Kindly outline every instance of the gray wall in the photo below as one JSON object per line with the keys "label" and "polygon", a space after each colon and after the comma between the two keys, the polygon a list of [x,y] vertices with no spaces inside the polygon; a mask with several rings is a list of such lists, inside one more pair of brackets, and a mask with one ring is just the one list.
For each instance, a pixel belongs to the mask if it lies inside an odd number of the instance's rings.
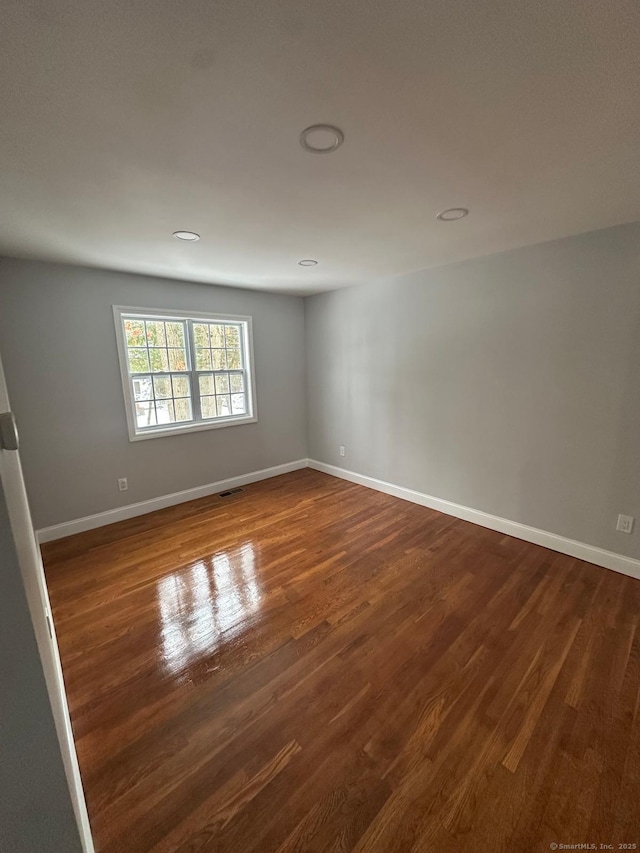
{"label": "gray wall", "polygon": [[[640,558],[640,223],[615,228],[309,298],[306,302],[308,429],[309,457],[630,556]],[[618,512],[637,517],[632,536],[614,532]],[[346,444],[346,458],[338,457],[339,444]]]}
{"label": "gray wall", "polygon": [[[0,260],[0,344],[9,391],[21,434],[21,452],[35,528],[39,528],[305,457],[306,441],[304,374],[304,323],[303,300],[299,298],[54,264],[4,259]],[[113,304],[251,315],[253,319],[258,418],[258,423],[132,442],[128,438],[112,311]],[[129,491],[118,493],[116,479],[128,477]]]}
{"label": "gray wall", "polygon": [[82,849],[71,802],[41,663],[23,586],[3,492],[0,484],[0,792],[0,850],[7,853],[51,853],[55,851],[73,853]]}

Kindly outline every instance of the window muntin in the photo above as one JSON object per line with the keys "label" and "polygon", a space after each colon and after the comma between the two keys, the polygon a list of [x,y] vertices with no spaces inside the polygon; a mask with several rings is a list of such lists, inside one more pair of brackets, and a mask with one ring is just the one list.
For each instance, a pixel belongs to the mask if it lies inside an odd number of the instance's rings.
{"label": "window muntin", "polygon": [[187,320],[164,320],[122,315],[124,330],[128,370],[131,380],[134,415],[136,430],[141,430],[194,421],[189,369]]}
{"label": "window muntin", "polygon": [[250,318],[222,316],[184,316],[164,315],[137,309],[115,308],[116,321],[130,434],[132,438],[214,427],[255,420],[254,412],[251,361]]}
{"label": "window muntin", "polygon": [[247,415],[247,389],[245,372],[243,368],[244,360],[242,326],[236,323],[193,322],[192,329],[195,359],[195,371],[198,377],[198,388],[201,417],[205,420],[215,418]]}

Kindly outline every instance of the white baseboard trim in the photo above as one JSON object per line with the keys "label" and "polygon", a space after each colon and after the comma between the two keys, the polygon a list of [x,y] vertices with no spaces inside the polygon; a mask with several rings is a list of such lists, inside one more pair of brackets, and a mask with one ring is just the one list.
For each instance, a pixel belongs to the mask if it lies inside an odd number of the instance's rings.
{"label": "white baseboard trim", "polygon": [[307,467],[465,520],[479,525],[624,574],[640,580],[640,560],[635,559],[481,511],[312,459],[300,459],[291,462],[256,471],[197,487],[128,505],[37,530],[36,535],[39,543],[45,543],[168,507]]}
{"label": "white baseboard trim", "polygon": [[324,473],[454,516],[479,525],[553,550],[635,578],[640,580],[640,560],[638,560],[526,525],[393,484],[318,461],[309,459],[308,466]]}
{"label": "white baseboard trim", "polygon": [[306,458],[256,471],[208,484],[143,501],[36,530],[37,541],[41,544],[145,514],[167,507],[214,494],[232,488],[249,484],[307,467]]}

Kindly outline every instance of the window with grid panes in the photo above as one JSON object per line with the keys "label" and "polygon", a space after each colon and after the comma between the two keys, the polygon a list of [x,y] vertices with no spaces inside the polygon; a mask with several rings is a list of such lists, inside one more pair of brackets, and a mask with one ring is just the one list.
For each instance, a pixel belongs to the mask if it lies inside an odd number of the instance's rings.
{"label": "window with grid panes", "polygon": [[135,438],[236,424],[255,420],[251,366],[252,362],[250,318],[214,315],[181,315],[121,308],[115,308],[116,324],[130,437]]}

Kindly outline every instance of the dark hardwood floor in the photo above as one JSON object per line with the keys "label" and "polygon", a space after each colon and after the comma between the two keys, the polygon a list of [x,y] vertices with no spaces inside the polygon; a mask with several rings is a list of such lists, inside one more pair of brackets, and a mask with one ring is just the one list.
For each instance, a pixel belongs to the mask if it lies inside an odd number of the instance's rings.
{"label": "dark hardwood floor", "polygon": [[231,499],[206,498],[47,545],[43,550],[88,807],[98,852],[214,850],[218,853],[353,851],[360,853],[547,851],[551,843],[640,844],[640,682],[639,581],[308,469],[252,485]]}

